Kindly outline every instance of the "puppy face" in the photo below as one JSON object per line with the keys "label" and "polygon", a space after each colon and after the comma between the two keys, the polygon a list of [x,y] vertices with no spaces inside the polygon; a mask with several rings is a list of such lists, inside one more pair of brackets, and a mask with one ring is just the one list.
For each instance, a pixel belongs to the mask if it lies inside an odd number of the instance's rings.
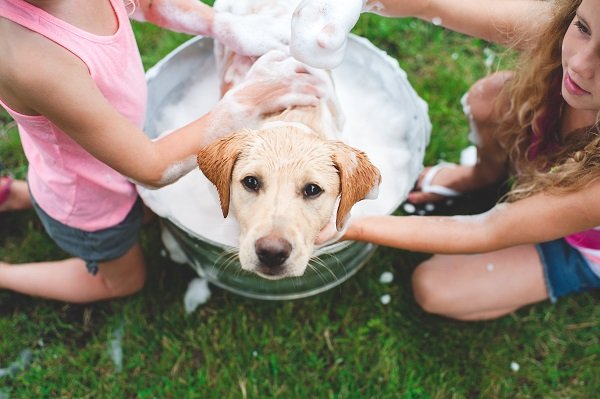
{"label": "puppy face", "polygon": [[203,149],[197,157],[202,172],[217,186],[224,216],[231,210],[240,224],[239,259],[242,268],[270,279],[303,275],[314,249],[314,241],[319,232],[331,220],[338,197],[339,201],[336,224],[340,228],[354,203],[364,198],[379,184],[380,176],[378,171],[368,160],[364,154],[340,142],[325,140],[290,127],[270,129],[256,132],[248,131],[239,132],[224,138]]}

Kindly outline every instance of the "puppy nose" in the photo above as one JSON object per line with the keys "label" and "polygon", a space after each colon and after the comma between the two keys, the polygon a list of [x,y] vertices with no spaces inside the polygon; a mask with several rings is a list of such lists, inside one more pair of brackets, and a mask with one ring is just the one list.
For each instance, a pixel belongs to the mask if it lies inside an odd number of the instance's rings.
{"label": "puppy nose", "polygon": [[280,266],[289,258],[292,248],[291,244],[286,240],[280,237],[266,236],[259,239],[255,242],[255,250],[259,260],[266,266],[270,268],[275,268]]}

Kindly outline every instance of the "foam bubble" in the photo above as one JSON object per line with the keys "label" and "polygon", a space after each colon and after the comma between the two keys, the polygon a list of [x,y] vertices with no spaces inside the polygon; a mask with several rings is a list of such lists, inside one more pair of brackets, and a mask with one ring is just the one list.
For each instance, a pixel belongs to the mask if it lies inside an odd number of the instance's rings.
{"label": "foam bubble", "polygon": [[344,58],[348,34],[357,21],[365,3],[365,0],[303,0],[297,7],[292,19],[290,52],[297,59],[309,65],[319,68],[332,69],[340,65]]}

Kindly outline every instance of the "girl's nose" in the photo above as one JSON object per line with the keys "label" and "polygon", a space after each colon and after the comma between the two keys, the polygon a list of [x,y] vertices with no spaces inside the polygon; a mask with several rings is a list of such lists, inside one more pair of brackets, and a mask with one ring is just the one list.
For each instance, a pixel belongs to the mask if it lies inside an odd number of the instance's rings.
{"label": "girl's nose", "polygon": [[581,47],[578,51],[573,54],[569,63],[569,66],[572,71],[585,79],[589,79],[593,78],[595,74],[600,73],[600,47],[589,45]]}

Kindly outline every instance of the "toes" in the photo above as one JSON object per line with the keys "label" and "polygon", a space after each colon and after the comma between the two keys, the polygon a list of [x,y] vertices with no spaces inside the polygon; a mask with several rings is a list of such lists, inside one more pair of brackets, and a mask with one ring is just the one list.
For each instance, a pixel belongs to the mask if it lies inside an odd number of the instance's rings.
{"label": "toes", "polygon": [[414,191],[409,193],[407,198],[410,203],[417,204],[421,204],[427,202],[436,202],[441,200],[445,197],[432,193],[426,193],[419,191]]}

